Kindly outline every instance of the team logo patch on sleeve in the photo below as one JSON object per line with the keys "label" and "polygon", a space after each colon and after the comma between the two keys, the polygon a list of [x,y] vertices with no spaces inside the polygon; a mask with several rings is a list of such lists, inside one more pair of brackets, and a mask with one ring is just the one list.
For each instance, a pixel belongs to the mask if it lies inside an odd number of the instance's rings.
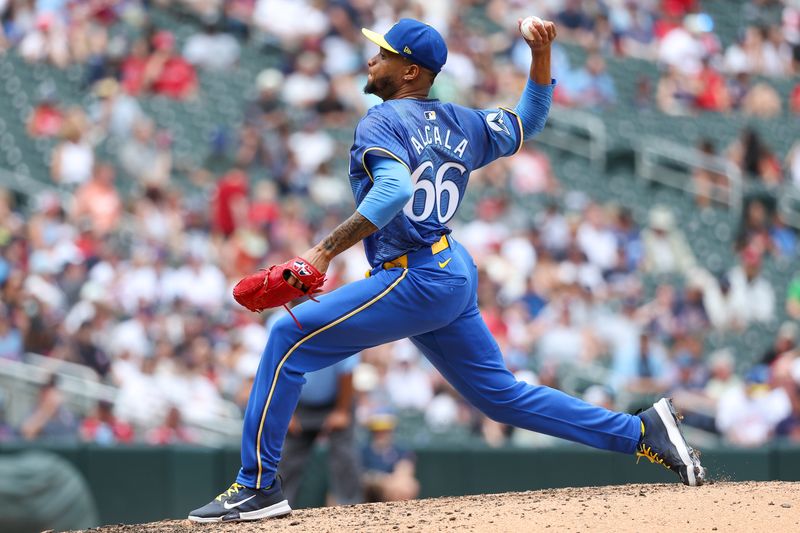
{"label": "team logo patch on sleeve", "polygon": [[511,133],[508,127],[505,123],[505,117],[503,111],[498,111],[490,113],[486,116],[486,120],[490,128],[494,131],[498,132],[502,132],[510,136]]}

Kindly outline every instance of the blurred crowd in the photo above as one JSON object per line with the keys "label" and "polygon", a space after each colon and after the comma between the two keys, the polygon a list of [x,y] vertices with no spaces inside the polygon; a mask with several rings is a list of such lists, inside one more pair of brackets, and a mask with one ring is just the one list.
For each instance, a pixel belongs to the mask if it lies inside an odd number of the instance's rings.
{"label": "blurred crowd", "polygon": [[[60,105],[56,88],[43,83],[26,125],[31,138],[56,138],[50,165],[52,187],[31,199],[0,190],[0,360],[23,361],[30,352],[83,365],[119,390],[114,404],[102,402],[83,418],[70,409],[55,379],[43,385],[32,411],[17,425],[0,419],[0,439],[55,438],[103,443],[141,441],[155,444],[202,441],[196,428],[242,414],[267,336],[266,317],[236,307],[230,289],[245,273],[303,252],[353,211],[343,161],[354,122],[376,100],[362,94],[365,60],[374,52],[359,35],[361,25],[381,31],[402,15],[430,21],[445,34],[451,54],[434,88],[436,96],[477,106],[516,101],[529,67],[527,49],[515,35],[517,18],[535,12],[557,20],[560,36],[590,50],[585,66],[571,71],[557,50],[558,105],[619,106],[614,81],[605,71],[604,54],[636,56],[670,65],[664,76],[701,76],[711,67],[730,77],[712,83],[724,88],[742,75],[787,76],[797,71],[798,6],[786,1],[782,25],[768,27],[768,37],[737,52],[721,49],[700,3],[691,0],[578,2],[464,1],[441,2],[350,0],[124,1],[0,0],[1,46],[31,62],[85,66],[86,106]],[[800,360],[797,321],[800,317],[800,277],[791,284],[785,299],[762,273],[764,260],[797,260],[797,237],[768,202],[749,201],[735,247],[735,262],[723,272],[702,269],[672,209],[657,205],[638,223],[629,209],[562,188],[548,155],[530,145],[519,154],[472,175],[473,216],[455,221],[454,233],[481,265],[479,301],[485,320],[503,350],[509,368],[526,381],[560,388],[572,371],[591,376],[585,399],[609,407],[631,407],[631,399],[666,394],[681,398],[695,425],[741,444],[757,445],[780,435],[800,440]],[[430,433],[448,435],[460,429],[493,444],[542,444],[546,439],[494,423],[468,407],[407,341],[365,350],[353,372],[356,422],[367,423],[386,412],[420,418]],[[142,98],[205,101],[198,79],[205,71],[237,73],[241,50],[248,45],[278,56],[279,66],[258,73],[251,96],[241,98],[241,123],[212,140],[199,164],[177,168],[172,133],[145,113]],[[736,353],[704,351],[704,337],[713,332],[737,334],[753,326],[771,327],[788,313],[771,349],[743,372]],[[782,163],[746,135],[727,151],[747,169],[782,180]],[[362,277],[368,266],[358,245],[332,263],[326,291]],[[195,21],[197,32],[182,41],[150,21],[156,9],[176,10]],[[697,187],[721,187],[714,173],[697,171]],[[516,200],[529,197],[544,199],[540,212],[526,212]],[[694,61],[673,63],[672,48],[697,51]],[[756,1],[747,26],[760,27]],[[101,158],[97,146],[111,142],[115,148]]]}

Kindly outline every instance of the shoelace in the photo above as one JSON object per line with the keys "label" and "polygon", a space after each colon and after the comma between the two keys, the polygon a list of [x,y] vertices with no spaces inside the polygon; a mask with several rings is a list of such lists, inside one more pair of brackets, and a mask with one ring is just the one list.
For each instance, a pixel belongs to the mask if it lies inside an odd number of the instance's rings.
{"label": "shoelace", "polygon": [[224,499],[226,499],[232,495],[239,492],[240,490],[245,488],[244,486],[234,482],[229,488],[218,496],[217,496],[216,500],[221,501]]}
{"label": "shoelace", "polygon": [[642,443],[636,453],[637,459],[637,465],[639,462],[639,460],[643,457],[647,459],[652,463],[659,464],[665,467],[665,468],[670,469],[670,466],[665,463],[664,459],[660,457],[658,453],[653,451],[651,447]]}

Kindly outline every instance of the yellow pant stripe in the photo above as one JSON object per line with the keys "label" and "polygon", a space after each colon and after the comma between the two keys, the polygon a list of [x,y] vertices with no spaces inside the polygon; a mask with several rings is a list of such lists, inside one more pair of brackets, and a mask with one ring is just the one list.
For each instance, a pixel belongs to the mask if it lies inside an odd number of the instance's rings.
{"label": "yellow pant stripe", "polygon": [[256,454],[258,467],[258,474],[256,482],[256,489],[261,489],[262,466],[260,452],[260,446],[263,429],[266,417],[281,369],[292,353],[301,345],[308,340],[366,309],[382,298],[390,292],[406,277],[408,270],[404,270],[400,276],[395,281],[379,294],[361,306],[323,327],[310,333],[295,343],[287,352],[283,357],[277,367],[271,384],[266,403],[262,412],[257,438]]}

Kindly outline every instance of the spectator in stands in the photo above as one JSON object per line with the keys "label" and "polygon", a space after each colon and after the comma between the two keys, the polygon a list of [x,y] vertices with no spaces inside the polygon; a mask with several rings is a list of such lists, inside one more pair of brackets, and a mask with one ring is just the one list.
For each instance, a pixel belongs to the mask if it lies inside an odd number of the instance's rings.
{"label": "spectator in stands", "polygon": [[150,47],[146,38],[140,38],[133,41],[131,45],[129,54],[123,61],[121,67],[121,79],[122,85],[127,93],[133,96],[138,96],[146,90],[146,81],[148,60],[150,55]]}
{"label": "spectator in stands", "polygon": [[761,275],[761,254],[753,248],[746,248],[740,255],[741,263],[733,268],[728,275],[731,285],[730,302],[735,322],[745,325],[752,323],[769,323],[774,319],[775,309],[775,302],[774,291],[769,281]]}
{"label": "spectator in stands", "polygon": [[736,245],[737,249],[742,250],[746,248],[750,248],[761,255],[774,252],[774,244],[769,231],[770,230],[769,223],[770,215],[766,206],[760,198],[749,199],[745,205],[745,211],[741,227],[736,240]]}
{"label": "spectator in stands", "polygon": [[754,447],[763,445],[772,437],[779,423],[791,415],[792,409],[790,397],[783,387],[776,387],[770,384],[768,373],[757,368],[746,375],[746,382],[741,387],[731,387],[720,397],[716,414],[716,426],[728,443],[740,446]]}
{"label": "spectator in stands", "polygon": [[220,21],[209,22],[204,23],[202,32],[191,35],[187,40],[183,49],[183,56],[189,63],[203,69],[214,71],[228,71],[237,64],[240,53],[240,47],[238,42],[231,34],[221,32]]}
{"label": "spectator in stands", "polygon": [[0,304],[0,359],[13,360],[18,361],[22,359],[23,351],[23,341],[21,333],[14,324],[12,315],[6,305]]}
{"label": "spectator in stands", "polygon": [[728,79],[728,93],[730,97],[731,109],[735,111],[740,111],[744,104],[745,100],[751,89],[752,81],[750,75],[746,72],[736,72],[733,76]]}
{"label": "spectator in stands", "polygon": [[800,114],[800,83],[798,83],[793,89],[789,97],[789,106],[790,110],[796,114]]}
{"label": "spectator in stands", "polygon": [[308,0],[256,0],[252,15],[252,22],[255,27],[271,36],[275,36],[284,46],[293,47],[307,37],[313,38],[322,36],[328,30],[329,22],[320,5]]}
{"label": "spectator in stands", "polygon": [[773,345],[768,348],[761,358],[760,364],[770,366],[783,356],[794,352],[797,348],[798,336],[800,333],[798,325],[791,321],[785,321],[779,328],[775,339]]}
{"label": "spectator in stands", "polygon": [[790,415],[780,422],[776,428],[776,435],[780,437],[787,437],[790,441],[795,443],[800,441],[800,359],[794,354],[783,357],[779,364],[774,367],[774,380],[775,384],[783,389],[789,398],[792,408]]}
{"label": "spectator in stands", "polygon": [[110,361],[108,356],[101,347],[94,329],[96,325],[92,320],[85,320],[78,328],[73,335],[71,348],[73,352],[72,356],[78,364],[82,364],[92,369],[102,378],[106,376],[110,370]]}
{"label": "spectator in stands", "polygon": [[282,72],[273,68],[269,68],[260,72],[256,78],[255,85],[257,93],[255,100],[247,103],[244,119],[260,129],[265,130],[279,126],[285,119],[284,103],[281,97],[281,91],[284,81],[284,76]]}
{"label": "spectator in stands", "polygon": [[727,112],[730,108],[731,104],[729,95],[724,77],[712,66],[710,57],[707,56],[702,59],[700,71],[693,77],[694,91],[695,98],[694,103],[695,107],[701,111]]}
{"label": "spectator in stands", "polygon": [[791,183],[795,188],[796,190],[800,190],[800,140],[797,140],[792,146],[786,156],[786,165],[788,177]]}
{"label": "spectator in stands", "polygon": [[760,49],[760,35],[755,27],[750,26],[744,30],[739,32],[735,40],[726,50],[724,56],[724,70],[730,74],[753,74],[757,73],[757,65],[759,61]]}
{"label": "spectator in stands", "polygon": [[156,132],[154,121],[145,117],[135,122],[132,137],[126,139],[120,148],[118,158],[126,177],[146,188],[163,188],[168,181],[172,169],[171,140],[167,132]]}
{"label": "spectator in stands", "polygon": [[606,70],[605,61],[601,55],[595,53],[588,56],[584,66],[569,77],[565,84],[564,93],[565,103],[570,106],[597,109],[613,105],[616,101],[616,93],[613,79]]}
{"label": "spectator in stands", "polygon": [[703,138],[698,143],[697,147],[701,160],[702,165],[693,169],[692,174],[696,203],[701,207],[708,207],[715,202],[720,202],[725,204],[729,201],[730,189],[729,183],[725,174],[713,168],[719,168],[717,152],[714,142],[709,138]]}
{"label": "spectator in stands", "polygon": [[576,236],[576,242],[589,261],[603,272],[610,270],[616,264],[618,242],[608,222],[608,214],[604,208],[592,202],[586,209],[584,216],[584,221],[578,228]]}
{"label": "spectator in stands", "polygon": [[217,183],[212,199],[212,221],[215,229],[225,236],[229,236],[246,224],[248,213],[248,199],[249,185],[248,176],[242,168],[235,167],[225,174]]}
{"label": "spectator in stands", "polygon": [[116,230],[121,219],[123,206],[119,194],[114,185],[115,170],[110,164],[100,162],[95,165],[91,179],[79,187],[76,191],[70,215],[72,219],[79,224],[83,221],[89,222],[91,228],[96,235],[103,236]]}
{"label": "spectator in stands", "polygon": [[667,392],[668,396],[675,396],[685,392],[697,393],[705,388],[710,372],[704,361],[695,354],[679,345],[677,346],[673,355],[675,366],[675,371],[674,380]]}
{"label": "spectator in stands", "polygon": [[149,444],[156,445],[187,444],[196,443],[197,437],[193,431],[184,425],[180,411],[177,407],[173,406],[169,408],[162,424],[154,428],[147,433],[146,440]]}
{"label": "spectator in stands", "polygon": [[580,0],[566,0],[562,3],[563,7],[555,14],[555,19],[564,37],[570,40],[574,40],[584,44],[591,40],[592,36],[591,33],[594,26],[594,21],[586,12],[582,7]]}
{"label": "spectator in stands", "polygon": [[711,323],[715,329],[722,331],[730,329],[743,329],[745,325],[739,320],[734,308],[731,298],[730,284],[730,280],[727,273],[715,278],[709,275],[704,283],[703,302]]}
{"label": "spectator in stands", "polygon": [[408,341],[401,341],[393,344],[393,361],[387,371],[385,378],[385,385],[393,406],[401,410],[409,409],[423,412],[434,396],[430,373],[419,364],[419,354],[416,348]]}
{"label": "spectator in stands", "polygon": [[722,396],[730,390],[741,386],[742,382],[741,378],[735,374],[735,358],[732,352],[726,349],[721,349],[709,355],[709,365],[711,373],[711,377],[706,385],[704,392],[705,396],[713,402],[714,408]]}
{"label": "spectator in stands", "polygon": [[407,500],[416,498],[419,492],[419,483],[415,477],[415,459],[412,454],[395,445],[393,441],[393,431],[396,425],[396,420],[394,416],[385,414],[375,414],[370,417],[367,425],[370,431],[369,441],[362,449],[362,462],[364,469],[363,478],[366,502],[396,501]]}
{"label": "spectator in stands", "polygon": [[609,3],[609,14],[611,26],[614,34],[618,36],[620,49],[624,55],[649,59],[654,58],[656,53],[654,28],[655,14],[644,5],[634,0],[626,0],[622,2]]}
{"label": "spectator in stands", "polygon": [[750,88],[743,100],[741,110],[744,115],[762,118],[773,118],[779,115],[782,110],[782,106],[781,99],[778,93],[772,86],[765,82],[759,82]]}
{"label": "spectator in stands", "polygon": [[193,66],[177,53],[174,36],[170,32],[161,30],[152,37],[153,52],[147,60],[144,83],[154,94],[165,96],[178,100],[187,100],[195,97],[198,88],[196,72]]}
{"label": "spectator in stands", "polygon": [[20,433],[25,440],[46,440],[52,442],[67,442],[76,440],[78,423],[73,413],[65,407],[63,394],[59,391],[57,377],[53,375],[40,389],[35,407],[22,423],[20,429]]}
{"label": "spectator in stands", "polygon": [[691,273],[688,276],[687,284],[681,298],[679,298],[673,311],[675,320],[676,332],[677,335],[700,335],[709,329],[711,323],[703,301],[705,278],[704,276],[699,277]]}
{"label": "spectator in stands", "polygon": [[798,239],[797,232],[786,224],[784,217],[777,208],[771,218],[771,225],[769,231],[772,240],[773,250],[777,255],[786,258],[793,258],[797,253]]}
{"label": "spectator in stands", "polygon": [[762,73],[766,76],[771,76],[780,77],[785,76],[791,72],[792,52],[791,48],[785,39],[780,26],[775,25],[771,25],[766,27],[762,28],[763,45],[762,50]]}
{"label": "spectator in stands", "polygon": [[740,136],[728,149],[728,156],[733,163],[737,165],[746,177],[760,179],[766,186],[775,186],[782,181],[783,174],[780,162],[754,129],[747,126],[742,132]]}
{"label": "spectator in stands", "polygon": [[123,443],[130,443],[134,437],[134,432],[132,427],[125,422],[118,419],[113,413],[113,403],[103,400],[99,400],[94,413],[85,418],[81,423],[80,430],[80,436],[82,441],[103,445],[111,445]]}
{"label": "spectator in stands", "polygon": [[55,148],[52,155],[51,176],[54,182],[69,188],[74,188],[86,182],[90,178],[94,164],[94,151],[87,138],[87,123],[86,118],[82,110],[76,109],[70,111],[65,118],[62,126],[61,133],[62,140]]}
{"label": "spectator in stands", "polygon": [[682,26],[675,27],[660,40],[658,56],[660,62],[668,66],[676,68],[682,75],[695,76],[701,71],[703,59],[713,53],[713,45],[709,45],[708,40],[713,27],[713,20],[707,14],[693,14],[685,16]]}
{"label": "spectator in stands", "polygon": [[650,215],[649,227],[642,232],[642,239],[644,250],[644,256],[642,266],[645,271],[659,274],[674,273],[686,273],[696,265],[696,259],[683,234],[675,225],[672,212],[664,206],[656,206],[651,210]]}
{"label": "spectator in stands", "polygon": [[35,29],[26,33],[19,44],[20,55],[28,62],[49,62],[58,68],[64,68],[70,63],[70,56],[67,32],[63,22],[53,12],[40,12],[36,17]]}
{"label": "spectator in stands", "polygon": [[652,340],[648,333],[643,331],[639,335],[637,345],[624,346],[613,352],[612,373],[610,384],[617,390],[622,390],[636,394],[661,394],[670,387],[672,378],[670,364],[667,352],[662,344]]}
{"label": "spectator in stands", "polygon": [[329,89],[329,83],[322,71],[322,59],[316,52],[307,51],[302,53],[297,57],[293,71],[286,78],[282,93],[282,99],[291,106],[300,109],[312,108],[321,102],[327,94]]}
{"label": "spectator in stands", "polygon": [[709,355],[709,364],[710,378],[702,389],[685,389],[674,391],[673,400],[676,406],[684,414],[684,423],[712,432],[717,432],[715,420],[720,398],[729,392],[742,386],[742,380],[734,374],[735,366],[735,359],[730,349],[721,349]]}
{"label": "spectator in stands", "polygon": [[691,111],[694,97],[688,77],[684,74],[676,67],[671,65],[667,67],[666,74],[659,79],[656,90],[656,102],[659,110],[669,115],[688,115]]}
{"label": "spectator in stands", "polygon": [[800,274],[796,274],[787,287],[786,302],[786,313],[792,318],[796,320],[800,320]]}
{"label": "spectator in stands", "polygon": [[36,137],[55,137],[61,132],[64,119],[64,113],[57,98],[56,88],[51,84],[46,83],[39,86],[38,91],[38,100],[32,112],[28,118],[27,125],[27,130],[29,136]]}
{"label": "spectator in stands", "polygon": [[[571,241],[570,229],[566,218],[559,207],[558,202],[552,201],[547,204],[545,209],[537,214],[536,225],[540,230],[541,236],[542,246],[550,253],[560,257],[565,252]],[[543,250],[537,248],[537,253],[541,254]]]}
{"label": "spectator in stands", "polygon": [[552,195],[558,192],[559,185],[558,180],[553,171],[548,155],[532,146],[528,146],[517,154],[514,158],[506,159],[510,173],[509,185],[514,192],[521,195],[547,193]]}
{"label": "spectator in stands", "polygon": [[93,87],[93,91],[97,98],[89,108],[89,115],[94,127],[98,129],[100,134],[104,135],[109,134],[121,139],[129,137],[136,122],[145,118],[137,99],[124,91],[117,80],[107,77],[96,82]]}
{"label": "spectator in stands", "polygon": [[0,443],[11,442],[17,438],[17,434],[15,429],[12,425],[8,423],[6,416],[6,396],[4,392],[0,390]]}

